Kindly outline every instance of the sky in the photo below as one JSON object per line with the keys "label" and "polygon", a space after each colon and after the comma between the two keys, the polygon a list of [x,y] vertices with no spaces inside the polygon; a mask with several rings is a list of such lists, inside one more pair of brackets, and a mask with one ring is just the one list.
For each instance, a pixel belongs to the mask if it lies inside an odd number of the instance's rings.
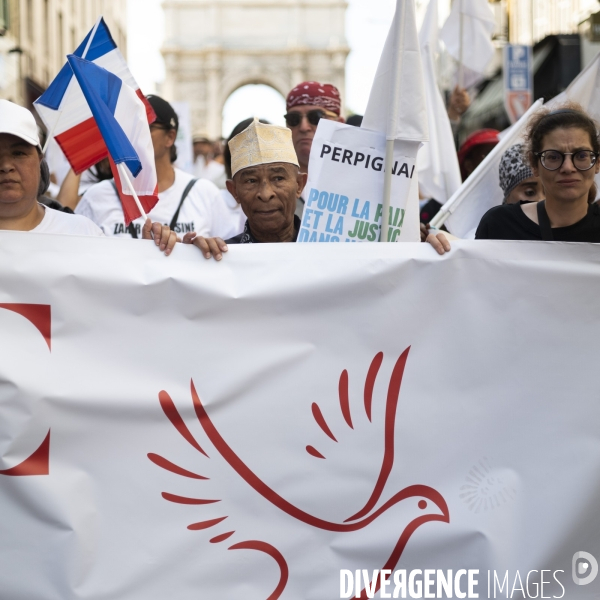
{"label": "sky", "polygon": [[[346,84],[345,105],[349,112],[363,114],[381,53],[394,12],[396,0],[348,0],[346,19],[346,37],[351,50],[346,63]],[[164,18],[160,0],[128,0],[128,60],[130,69],[144,93],[158,92],[157,86],[164,78],[165,67],[160,51],[163,38]],[[285,111],[284,99],[272,89],[262,85],[242,87],[231,95],[225,106],[223,116],[223,135],[227,136],[235,124],[252,114],[266,118],[274,123],[283,124],[282,116]],[[427,0],[416,0],[418,25],[422,18]],[[440,18],[447,14],[449,0],[440,0]]]}

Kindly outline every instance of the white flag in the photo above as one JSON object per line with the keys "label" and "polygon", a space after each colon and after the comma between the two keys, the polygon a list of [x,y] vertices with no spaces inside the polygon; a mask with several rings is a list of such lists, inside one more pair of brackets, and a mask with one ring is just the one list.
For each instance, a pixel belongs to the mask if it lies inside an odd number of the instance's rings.
{"label": "white flag", "polygon": [[565,91],[554,98],[547,103],[547,107],[552,109],[557,106],[569,100],[579,103],[596,121],[600,121],[600,52],[588,65],[570,84]]}
{"label": "white flag", "polygon": [[[483,74],[494,54],[494,47],[491,41],[491,35],[494,31],[495,23],[494,13],[486,0],[454,0],[450,14],[441,31],[441,38],[451,56],[456,60],[461,62],[467,73],[471,71],[475,74]],[[471,77],[471,81],[465,80],[464,86],[468,87],[475,82]]]}
{"label": "white flag", "polygon": [[[429,138],[426,111],[425,92],[416,23],[415,4],[414,0],[397,0],[395,14],[382,53],[362,124],[362,128],[384,133],[387,140],[403,140],[401,153],[408,157],[415,158],[421,144]],[[399,241],[419,241],[418,196],[417,178],[413,178],[407,196],[390,202],[403,207],[406,213]]]}
{"label": "white flag", "polygon": [[382,53],[362,124],[363,128],[385,133],[387,140],[398,139],[409,141],[423,142],[428,139],[425,93],[420,57],[419,42],[416,25],[414,0],[397,0],[395,15]]}
{"label": "white flag", "polygon": [[451,233],[461,238],[473,238],[477,227],[482,217],[490,208],[502,204],[504,195],[499,185],[499,167],[502,156],[506,150],[515,144],[522,142],[524,132],[529,117],[542,106],[544,100],[540,99],[523,115],[520,120],[502,134],[500,141],[451,198],[444,205],[440,211],[432,221],[432,225],[436,225],[447,213],[451,214],[443,222]]}
{"label": "white flag", "polygon": [[419,188],[422,196],[434,199],[443,204],[449,199],[462,183],[452,130],[445,104],[437,84],[435,60],[439,50],[438,0],[430,0],[428,9],[419,34],[423,73],[425,84],[429,139],[419,151],[417,159]]}

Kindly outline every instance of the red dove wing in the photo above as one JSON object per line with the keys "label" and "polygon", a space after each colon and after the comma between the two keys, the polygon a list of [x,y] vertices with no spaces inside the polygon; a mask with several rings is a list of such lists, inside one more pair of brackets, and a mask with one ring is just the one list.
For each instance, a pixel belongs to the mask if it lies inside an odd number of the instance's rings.
{"label": "red dove wing", "polygon": [[[270,544],[259,540],[247,540],[230,545],[227,550],[253,550],[267,555],[275,561],[279,569],[279,580],[276,587],[267,600],[277,600],[283,592],[287,584],[289,576],[289,570],[286,560],[279,550]],[[162,390],[159,395],[159,401],[164,413],[182,437],[195,449],[205,457],[210,458],[207,453],[196,440],[185,423],[168,393]],[[186,469],[155,453],[148,453],[148,458],[159,467],[176,475],[187,478],[204,481],[209,478]],[[215,504],[222,501],[218,498],[202,498],[183,496],[162,491],[162,497],[166,500],[173,503],[194,506]],[[192,531],[205,530],[219,525],[229,518],[227,514],[223,516],[192,523],[187,528]],[[235,530],[230,530],[216,535],[208,540],[212,544],[218,544],[227,540],[235,534]]]}
{"label": "red dove wing", "polygon": [[[345,522],[349,522],[363,518],[375,507],[380,499],[393,467],[395,451],[395,425],[401,385],[406,364],[410,349],[409,346],[400,356],[395,363],[388,386],[384,413],[383,434],[378,433],[383,442],[383,456],[377,479],[371,494],[365,504],[359,511],[348,518]],[[364,415],[372,425],[373,401],[373,394],[375,385],[384,356],[380,351],[373,359],[369,367],[364,384]],[[349,375],[347,370],[343,370],[339,379],[338,391],[340,412],[346,426],[354,431],[354,428],[349,392]],[[325,418],[318,402],[313,402],[311,407],[315,422],[329,440],[338,443],[337,439]],[[313,457],[320,459],[325,459],[326,455],[312,445],[306,445],[306,451]]]}

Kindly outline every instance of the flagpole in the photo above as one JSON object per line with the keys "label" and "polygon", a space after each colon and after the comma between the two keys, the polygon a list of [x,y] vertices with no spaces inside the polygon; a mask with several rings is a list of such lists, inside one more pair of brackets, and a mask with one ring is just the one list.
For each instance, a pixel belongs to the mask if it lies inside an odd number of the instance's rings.
{"label": "flagpole", "polygon": [[438,212],[431,220],[429,224],[431,228],[438,229],[444,224],[447,219],[451,214],[449,209],[453,207],[449,205],[449,207],[445,209],[442,207]]}
{"label": "flagpole", "polygon": [[98,29],[100,23],[103,17],[100,15],[97,20],[92,30],[83,53],[81,57],[83,59],[85,59],[92,42],[95,35]]}
{"label": "flagpole", "polygon": [[127,182],[129,188],[133,196],[137,206],[145,222],[148,218],[148,217],[142,205],[125,168],[122,163],[117,163],[117,167],[120,177]]}
{"label": "flagpole", "polygon": [[[389,226],[389,217],[391,202],[392,172],[394,149],[394,137],[391,139],[386,139],[386,149],[384,165],[384,182],[381,233],[379,242],[388,242]],[[402,69],[402,61],[397,66],[397,71],[392,90],[391,107],[392,114],[389,114],[389,119],[394,121],[394,126],[397,126],[398,115],[397,115],[399,99],[399,84],[398,80]],[[404,48],[405,19],[406,3],[402,1],[402,6],[400,18],[398,22],[400,25],[400,33],[398,44],[400,48]],[[400,55],[400,62],[403,58],[402,52]],[[396,131],[391,133],[395,135]]]}
{"label": "flagpole", "polygon": [[464,33],[464,0],[459,0],[460,4],[459,36],[459,65],[458,80],[458,84],[461,89],[464,89],[464,68],[463,64],[464,52],[464,45],[463,41]]}
{"label": "flagpole", "polygon": [[389,239],[389,217],[391,201],[392,171],[393,162],[394,140],[386,140],[386,150],[384,166],[384,193],[382,215],[382,221],[380,242],[387,242]]}
{"label": "flagpole", "polygon": [[[100,23],[102,19],[102,15],[98,17],[98,18],[91,32],[81,58],[85,59],[94,37],[98,29]],[[63,110],[61,109],[58,114],[57,118],[53,125],[51,130],[46,139],[44,146],[42,150],[42,154],[45,154],[51,139],[54,137],[54,132],[61,118]]]}
{"label": "flagpole", "polygon": [[59,122],[62,115],[62,109],[60,109],[57,118],[52,127],[52,129],[49,134],[48,134],[44,145],[42,149],[42,154],[44,154],[45,156],[46,151],[51,140],[54,136],[54,132],[58,123]]}

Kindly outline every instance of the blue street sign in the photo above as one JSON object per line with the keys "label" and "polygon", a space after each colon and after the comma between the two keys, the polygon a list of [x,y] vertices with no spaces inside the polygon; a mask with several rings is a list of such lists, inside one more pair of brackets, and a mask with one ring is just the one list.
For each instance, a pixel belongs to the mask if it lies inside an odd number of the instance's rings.
{"label": "blue street sign", "polygon": [[512,123],[516,122],[526,111],[531,105],[533,101],[533,52],[531,46],[507,44],[504,49],[504,73],[505,107]]}

